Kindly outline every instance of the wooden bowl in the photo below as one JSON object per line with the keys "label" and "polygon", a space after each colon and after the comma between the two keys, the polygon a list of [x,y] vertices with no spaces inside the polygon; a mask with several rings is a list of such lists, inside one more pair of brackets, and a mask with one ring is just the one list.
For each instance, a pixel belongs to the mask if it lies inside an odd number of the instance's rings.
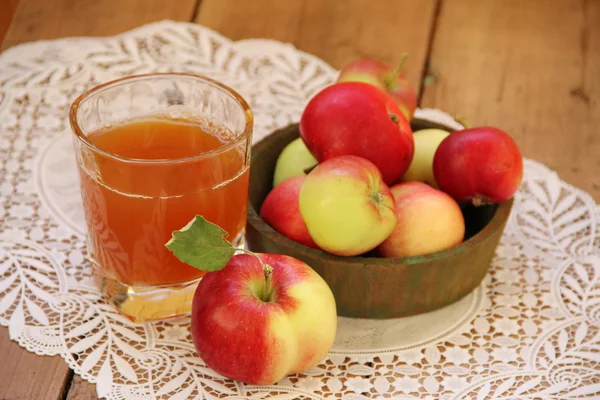
{"label": "wooden bowl", "polygon": [[[250,176],[248,214],[246,239],[248,247],[251,251],[284,254],[304,261],[322,276],[329,285],[336,299],[339,316],[381,319],[408,316],[428,312],[455,302],[468,294],[480,284],[487,271],[501,237],[512,206],[512,200],[499,206],[462,207],[466,223],[465,242],[446,250],[421,256],[399,258],[351,257],[340,257],[296,243],[280,234],[263,221],[258,214],[262,202],[272,188],[272,182],[275,164],[280,153],[286,145],[299,136],[298,127],[297,123],[277,131],[253,146]],[[429,121],[416,119],[411,124],[414,131],[426,128],[438,128],[450,131],[454,129]]]}

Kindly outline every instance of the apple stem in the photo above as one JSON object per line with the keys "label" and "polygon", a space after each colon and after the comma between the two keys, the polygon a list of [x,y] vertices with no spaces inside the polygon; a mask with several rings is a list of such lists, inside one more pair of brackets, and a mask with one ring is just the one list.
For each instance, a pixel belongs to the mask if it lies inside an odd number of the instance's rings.
{"label": "apple stem", "polygon": [[272,283],[272,279],[273,267],[268,264],[263,264],[263,271],[265,279],[265,289],[263,294],[262,299],[265,302],[271,302],[272,300],[272,294],[273,290]]}
{"label": "apple stem", "polygon": [[458,115],[454,117],[454,120],[461,125],[466,129],[467,129],[470,127],[468,122],[466,118],[465,117],[461,115]]}
{"label": "apple stem", "polygon": [[473,197],[471,201],[474,207],[479,207],[483,205],[488,204],[484,199],[484,198],[478,195],[478,196]]}
{"label": "apple stem", "polygon": [[397,67],[391,72],[387,72],[383,77],[384,83],[387,87],[393,87],[397,78],[402,74],[405,64],[408,58],[408,53],[402,53],[400,61]]}
{"label": "apple stem", "polygon": [[268,264],[264,263],[258,255],[251,251],[242,248],[238,248],[237,251],[253,256],[257,259],[262,267],[265,279],[265,285],[263,293],[260,297],[262,301],[267,302],[272,302],[272,294],[273,290],[272,285],[272,279],[273,267]]}

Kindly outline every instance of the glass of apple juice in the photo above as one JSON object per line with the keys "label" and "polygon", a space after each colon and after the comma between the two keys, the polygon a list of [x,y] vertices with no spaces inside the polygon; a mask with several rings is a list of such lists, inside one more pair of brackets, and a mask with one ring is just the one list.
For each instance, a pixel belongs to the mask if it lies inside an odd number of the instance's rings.
{"label": "glass of apple juice", "polygon": [[223,228],[234,245],[241,245],[246,221],[249,169],[253,117],[247,102],[229,87],[205,77],[178,73],[158,73],[123,78],[100,85],[83,94],[72,103],[69,115],[80,181],[81,193],[88,231],[87,240],[88,252],[103,293],[121,312],[135,322],[167,319],[189,314],[194,291],[204,272],[180,262],[165,246],[174,230],[181,229],[196,216],[200,215]]}

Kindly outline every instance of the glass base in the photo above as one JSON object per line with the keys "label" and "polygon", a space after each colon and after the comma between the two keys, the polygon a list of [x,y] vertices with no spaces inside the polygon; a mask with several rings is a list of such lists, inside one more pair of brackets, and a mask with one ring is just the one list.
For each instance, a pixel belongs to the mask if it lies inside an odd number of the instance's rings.
{"label": "glass base", "polygon": [[140,323],[182,317],[190,314],[195,291],[201,278],[189,282],[171,285],[159,286],[130,286],[114,280],[98,277],[101,291],[116,308],[124,315],[136,323]]}
{"label": "glass base", "polygon": [[[189,282],[159,286],[131,286],[115,280],[100,275],[101,267],[92,259],[93,266],[97,269],[95,275],[102,293],[107,297],[108,301],[116,307],[119,312],[134,322],[139,323],[172,319],[190,315],[195,291],[202,277]],[[236,238],[232,245],[237,248],[243,248],[245,244],[244,229]]]}

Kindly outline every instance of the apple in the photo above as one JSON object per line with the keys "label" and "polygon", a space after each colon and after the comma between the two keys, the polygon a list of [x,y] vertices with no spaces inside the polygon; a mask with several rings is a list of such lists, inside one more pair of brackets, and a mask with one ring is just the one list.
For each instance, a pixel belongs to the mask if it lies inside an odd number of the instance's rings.
{"label": "apple", "polygon": [[192,337],[199,356],[212,369],[223,376],[249,384],[258,385],[271,385],[288,375],[303,371],[316,365],[324,359],[333,344],[337,327],[336,306],[332,292],[324,280],[306,264],[290,256],[270,254],[240,254],[232,257],[223,269],[207,273],[200,282],[195,293],[192,304],[191,327]]}
{"label": "apple", "polygon": [[347,82],[351,81],[368,83],[375,86],[384,91],[393,98],[407,120],[411,121],[417,106],[418,98],[414,89],[401,73],[402,67],[406,58],[404,57],[399,67],[395,69],[379,61],[364,58],[355,60],[350,63],[341,70],[338,78],[338,82]]}
{"label": "apple", "polygon": [[314,167],[317,163],[317,161],[308,149],[301,138],[297,138],[288,144],[281,152],[277,160],[274,174],[273,187],[275,187],[287,179],[296,176],[306,175],[306,171]]}
{"label": "apple", "polygon": [[413,133],[415,148],[414,155],[410,165],[403,177],[403,181],[417,181],[424,182],[434,187],[438,187],[433,171],[433,162],[434,156],[439,145],[450,133],[441,129],[423,129]]}
{"label": "apple", "polygon": [[[197,214],[190,222],[180,229],[172,232],[172,237],[165,245],[179,260],[206,273],[198,284],[192,300],[191,327],[192,338],[198,354],[205,364],[218,373],[228,378],[255,385],[270,385],[282,379],[285,375],[301,372],[318,364],[328,353],[334,341],[337,325],[336,305],[334,297],[326,282],[304,262],[288,256],[271,254],[256,254],[243,249],[236,249],[226,238],[228,232]],[[246,253],[235,255],[236,251]]]}
{"label": "apple", "polygon": [[383,181],[380,172],[375,165],[366,159],[355,156],[341,156],[324,161],[308,174],[300,191],[299,202],[300,211],[311,237],[320,248],[335,255],[350,256],[364,253],[378,246],[392,231],[396,223],[393,198],[387,186]]}
{"label": "apple", "polygon": [[488,203],[498,204],[509,200],[519,188],[523,177],[523,158],[517,145],[510,135],[499,129],[491,127],[477,127],[454,132],[441,142],[437,150],[434,159],[433,167],[435,178],[441,189],[458,201],[471,201],[475,206]]}
{"label": "apple", "polygon": [[299,210],[299,194],[306,177],[302,175],[289,178],[271,190],[261,205],[260,215],[263,220],[281,234],[297,242],[309,247],[318,248],[309,233],[305,223]]}
{"label": "apple", "polygon": [[310,151],[320,163],[339,156],[348,155],[363,157],[375,164],[381,172],[384,182],[389,185],[398,181],[407,169],[413,157],[414,145],[412,131],[410,125],[397,106],[392,98],[372,85],[359,82],[346,82],[334,84],[317,93],[308,103],[301,117],[299,128],[301,136]]}
{"label": "apple", "polygon": [[465,229],[465,222],[460,208],[457,202],[445,193],[422,182],[404,182],[394,186],[390,189],[395,200],[397,223],[393,231],[383,243],[377,249],[378,254],[384,257],[401,257],[428,254],[447,249],[462,242],[464,237]]}

